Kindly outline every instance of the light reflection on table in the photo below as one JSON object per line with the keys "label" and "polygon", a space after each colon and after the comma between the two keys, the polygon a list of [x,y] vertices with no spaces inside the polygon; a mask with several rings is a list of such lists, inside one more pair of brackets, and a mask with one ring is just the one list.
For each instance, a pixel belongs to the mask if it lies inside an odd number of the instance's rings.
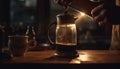
{"label": "light reflection on table", "polygon": [[106,63],[120,63],[120,51],[112,50],[114,51],[108,50],[80,50],[78,51],[79,55],[79,57],[73,58],[64,58],[58,57],[55,55],[55,51],[53,50],[46,50],[44,51],[28,51],[25,55],[24,57],[14,57],[9,61],[5,61],[2,63],[13,63],[17,64],[22,63],[38,63],[42,64],[40,63],[46,64],[50,64],[48,63],[53,64],[86,64],[91,63],[91,64]]}

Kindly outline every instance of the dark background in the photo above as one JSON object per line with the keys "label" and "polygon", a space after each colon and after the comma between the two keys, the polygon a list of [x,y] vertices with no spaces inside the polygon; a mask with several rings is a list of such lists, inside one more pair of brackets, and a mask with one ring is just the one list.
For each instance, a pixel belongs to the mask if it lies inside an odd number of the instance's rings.
{"label": "dark background", "polygon": [[[7,46],[8,37],[9,35],[24,34],[26,31],[26,26],[34,26],[34,27],[36,34],[36,39],[38,43],[49,43],[48,39],[47,38],[47,32],[49,24],[50,24],[56,21],[56,15],[59,13],[63,12],[63,8],[62,7],[58,5],[53,3],[53,0],[36,0],[36,2],[34,6],[32,6],[26,7],[25,4],[25,0],[0,0],[0,24],[4,26],[5,26],[5,33],[4,31],[5,37],[5,45]],[[111,36],[111,24],[109,27],[109,24],[106,28],[105,26],[100,27],[96,30],[100,31],[96,33],[99,34],[100,38],[98,40],[100,39],[100,41],[96,44],[100,46],[96,48],[94,49],[109,49],[110,42]],[[90,2],[87,0],[75,0],[76,3],[75,5],[73,2],[73,6],[74,6],[79,10],[81,10],[88,14],[88,15],[92,15],[90,13],[91,9],[95,7],[98,4],[94,4]],[[86,46],[85,46],[80,44],[80,48],[78,49],[90,49],[87,45],[86,43]],[[76,6],[77,3],[78,4],[81,6]],[[1,36],[0,38],[2,38]],[[94,46],[96,47],[96,45]]]}

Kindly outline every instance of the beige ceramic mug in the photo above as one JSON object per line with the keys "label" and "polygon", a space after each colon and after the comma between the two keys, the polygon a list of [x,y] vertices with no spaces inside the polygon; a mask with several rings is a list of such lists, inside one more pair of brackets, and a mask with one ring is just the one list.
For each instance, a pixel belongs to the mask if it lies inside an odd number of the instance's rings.
{"label": "beige ceramic mug", "polygon": [[8,41],[8,45],[11,55],[14,57],[24,56],[26,51],[28,50],[28,36],[18,35],[16,36],[8,36],[9,40]]}

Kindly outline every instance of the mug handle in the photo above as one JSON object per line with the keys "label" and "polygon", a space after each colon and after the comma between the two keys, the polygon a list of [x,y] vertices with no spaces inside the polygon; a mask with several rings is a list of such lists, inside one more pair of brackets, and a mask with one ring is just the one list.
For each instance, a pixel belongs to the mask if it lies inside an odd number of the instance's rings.
{"label": "mug handle", "polygon": [[48,33],[47,34],[48,40],[50,43],[50,44],[54,46],[55,44],[55,42],[51,39],[50,34],[50,29],[54,24],[56,27],[57,23],[55,22],[51,23],[48,27]]}

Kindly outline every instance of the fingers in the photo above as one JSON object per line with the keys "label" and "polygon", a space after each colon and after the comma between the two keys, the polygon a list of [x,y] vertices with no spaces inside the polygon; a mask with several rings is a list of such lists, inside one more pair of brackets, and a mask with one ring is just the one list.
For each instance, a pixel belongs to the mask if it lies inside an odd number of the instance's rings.
{"label": "fingers", "polygon": [[94,8],[91,12],[92,15],[94,20],[100,25],[102,25],[106,24],[108,20],[107,17],[107,11],[104,7],[104,4],[102,4]]}
{"label": "fingers", "polygon": [[104,4],[102,4],[94,8],[91,12],[91,13],[93,16],[94,17],[99,14],[100,11],[104,8]]}
{"label": "fingers", "polygon": [[100,11],[102,12],[99,13],[99,15],[95,16],[93,16],[94,20],[98,22],[104,20],[105,16],[107,13],[108,12],[104,9]]}
{"label": "fingers", "polygon": [[105,26],[108,20],[106,16],[103,20],[104,21],[100,21],[98,22],[99,26]]}
{"label": "fingers", "polygon": [[70,5],[72,1],[73,0],[54,0],[54,3],[58,4],[65,8],[67,8],[69,4]]}

